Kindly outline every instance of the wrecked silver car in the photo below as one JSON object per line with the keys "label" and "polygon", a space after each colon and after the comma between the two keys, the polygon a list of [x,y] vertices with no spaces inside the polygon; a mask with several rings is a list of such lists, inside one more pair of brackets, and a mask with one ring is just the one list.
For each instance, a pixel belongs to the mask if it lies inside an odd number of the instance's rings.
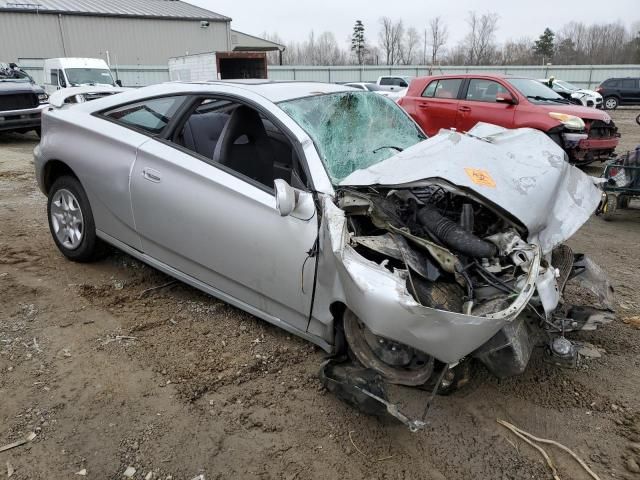
{"label": "wrecked silver car", "polygon": [[[424,424],[404,417],[385,397],[384,383],[412,386],[434,385],[434,392],[457,386],[465,360],[478,359],[500,378],[523,372],[535,347],[543,345],[555,363],[574,364],[577,350],[565,333],[592,328],[611,320],[612,291],[603,272],[591,261],[563,244],[595,212],[602,195],[592,179],[566,162],[564,152],[544,134],[532,129],[509,130],[481,123],[466,134],[446,130],[429,139],[395,103],[375,94],[341,86],[311,83],[215,82],[201,84],[173,83],[149,87],[46,112],[43,119],[43,138],[34,155],[40,189],[48,196],[49,223],[54,241],[65,256],[82,262],[96,257],[104,241],[179,279],[315,343],[335,356],[322,369],[324,385],[351,403],[379,405],[415,430]],[[563,291],[570,278],[582,283],[596,295],[596,306],[573,306],[564,300]]]}

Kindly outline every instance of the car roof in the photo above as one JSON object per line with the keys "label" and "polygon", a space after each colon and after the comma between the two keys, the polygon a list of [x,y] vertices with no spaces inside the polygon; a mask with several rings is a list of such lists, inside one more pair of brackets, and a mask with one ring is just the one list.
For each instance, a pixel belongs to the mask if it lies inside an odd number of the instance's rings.
{"label": "car roof", "polygon": [[322,94],[334,93],[354,90],[352,87],[330,83],[299,81],[275,81],[263,79],[254,79],[252,80],[225,80],[202,82],[175,82],[184,84],[197,85],[217,85],[221,84],[230,85],[248,90],[256,93],[274,103],[289,100]]}

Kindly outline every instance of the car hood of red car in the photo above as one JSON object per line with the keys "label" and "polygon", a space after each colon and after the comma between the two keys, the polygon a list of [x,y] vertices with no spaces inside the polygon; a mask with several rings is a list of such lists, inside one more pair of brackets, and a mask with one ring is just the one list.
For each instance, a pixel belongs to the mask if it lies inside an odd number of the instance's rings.
{"label": "car hood of red car", "polygon": [[535,104],[535,108],[541,108],[550,112],[555,112],[567,114],[590,120],[599,120],[608,123],[611,121],[611,117],[604,111],[594,108],[575,105],[557,104]]}

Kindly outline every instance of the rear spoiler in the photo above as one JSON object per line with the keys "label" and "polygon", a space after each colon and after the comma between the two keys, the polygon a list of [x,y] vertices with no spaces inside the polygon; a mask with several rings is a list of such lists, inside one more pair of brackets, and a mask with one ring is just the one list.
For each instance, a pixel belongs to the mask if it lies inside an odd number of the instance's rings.
{"label": "rear spoiler", "polygon": [[81,87],[74,87],[61,89],[53,93],[49,98],[49,105],[56,108],[61,108],[66,105],[78,103],[82,103],[115,94],[121,93],[130,89],[127,88],[116,87],[83,86]]}

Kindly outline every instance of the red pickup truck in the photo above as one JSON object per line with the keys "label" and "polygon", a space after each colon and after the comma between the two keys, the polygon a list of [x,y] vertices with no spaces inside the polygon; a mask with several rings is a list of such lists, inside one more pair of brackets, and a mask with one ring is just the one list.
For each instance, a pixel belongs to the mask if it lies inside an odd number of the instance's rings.
{"label": "red pickup truck", "polygon": [[491,123],[508,128],[530,127],[545,132],[566,151],[571,163],[584,165],[598,160],[603,161],[610,158],[618,144],[620,136],[614,123],[606,112],[591,108],[573,105],[549,88],[534,79],[497,75],[465,74],[421,77],[412,80],[405,96],[397,101],[422,128],[429,135],[434,135],[441,129],[454,128],[459,131],[467,131],[479,122]]}

